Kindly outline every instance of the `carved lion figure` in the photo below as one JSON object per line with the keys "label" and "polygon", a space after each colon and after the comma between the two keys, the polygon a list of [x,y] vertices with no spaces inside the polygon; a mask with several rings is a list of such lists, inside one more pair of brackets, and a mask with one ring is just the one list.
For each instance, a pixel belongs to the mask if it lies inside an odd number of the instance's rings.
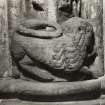
{"label": "carved lion figure", "polygon": [[94,40],[93,32],[93,28],[91,24],[85,20],[84,19],[76,18],[72,18],[61,24],[61,26],[56,23],[53,23],[46,21],[35,20],[35,19],[26,20],[18,26],[14,33],[12,40],[11,52],[14,60],[18,66],[20,70],[20,73],[22,70],[24,75],[24,72],[29,72],[32,78],[36,79],[36,77],[43,79],[52,80],[56,77],[69,79],[71,74],[75,72],[75,73],[81,70],[84,65],[85,67],[85,62],[89,55],[92,53],[93,49],[93,38]]}

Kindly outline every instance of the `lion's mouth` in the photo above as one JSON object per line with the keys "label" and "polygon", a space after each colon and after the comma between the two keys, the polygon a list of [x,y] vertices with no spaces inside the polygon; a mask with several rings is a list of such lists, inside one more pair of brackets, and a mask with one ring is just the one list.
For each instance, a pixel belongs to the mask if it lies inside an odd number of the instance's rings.
{"label": "lion's mouth", "polygon": [[53,22],[43,21],[32,19],[28,19],[30,20],[27,20],[23,23],[19,25],[18,29],[17,27],[17,32],[24,36],[31,37],[35,37],[39,38],[46,39],[56,38],[62,36],[62,30],[59,24]]}
{"label": "lion's mouth", "polygon": [[39,30],[46,31],[55,31],[57,29],[53,26],[52,26],[45,24],[42,24],[38,25],[34,27],[34,26],[29,28],[31,28],[32,29],[37,30],[41,31]]}

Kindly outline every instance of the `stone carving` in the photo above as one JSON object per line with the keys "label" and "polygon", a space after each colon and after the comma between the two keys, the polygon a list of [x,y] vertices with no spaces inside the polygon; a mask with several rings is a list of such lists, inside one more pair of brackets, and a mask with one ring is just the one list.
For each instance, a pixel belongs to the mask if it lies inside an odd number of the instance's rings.
{"label": "stone carving", "polygon": [[[10,98],[18,98],[22,100],[29,100],[38,101],[40,102],[45,101],[49,104],[51,103],[48,101],[55,102],[52,104],[56,105],[56,101],[62,102],[60,101],[66,101],[77,100],[81,99],[81,97],[77,97],[81,95],[83,100],[86,99],[92,99],[95,95],[96,97],[95,98],[100,96],[100,92],[105,89],[104,82],[104,76],[97,79],[92,79],[94,78],[90,69],[89,70],[90,62],[87,61],[92,61],[88,59],[93,58],[94,58],[95,53],[94,52],[94,34],[93,29],[90,23],[83,19],[74,17],[66,21],[60,25],[56,23],[53,23],[39,20],[31,19],[23,21],[16,29],[13,34],[11,48],[11,54],[18,68],[20,78],[16,79],[15,78],[5,79],[0,79],[0,94],[4,96],[5,98],[5,94],[10,94]],[[83,80],[88,80],[86,81],[81,81]],[[76,82],[71,82],[71,81],[75,81]],[[24,105],[24,103],[21,104]],[[102,81],[102,86],[101,84]]]}
{"label": "stone carving", "polygon": [[[13,34],[11,48],[11,54],[15,62],[18,69],[16,73],[15,78],[0,78],[0,97],[9,99],[16,98],[16,101],[11,100],[12,104],[19,105],[19,104],[26,105],[34,104],[37,105],[51,105],[49,104],[55,105],[60,104],[58,105],[71,104],[98,104],[100,100],[95,100],[91,102],[89,101],[81,101],[84,100],[95,99],[99,97],[101,92],[104,92],[105,88],[105,80],[104,76],[97,79],[92,79],[95,78],[90,68],[96,56],[96,53],[94,49],[94,34],[93,29],[89,21],[79,18],[75,18],[67,19],[74,16],[79,16],[80,10],[79,4],[81,0],[56,0],[60,3],[57,4],[58,8],[57,8],[60,13],[61,14],[57,13],[61,19],[56,20],[60,25],[56,23],[47,21],[40,20],[31,19],[23,21],[16,29]],[[43,0],[41,0],[42,5],[40,5],[39,0],[31,0],[33,8],[31,12],[34,13],[33,10],[34,9],[39,12],[41,18],[43,17],[42,14],[46,11],[43,6]],[[9,104],[7,100],[6,104],[11,105],[11,101]],[[18,98],[20,102],[16,102]],[[74,80],[76,82],[70,82]],[[76,100],[76,103],[72,102]],[[73,101],[69,103],[69,101]],[[29,81],[25,80],[28,79]],[[86,80],[88,81],[81,81]],[[63,18],[66,17],[66,19]],[[2,103],[5,104],[5,102]]]}
{"label": "stone carving", "polygon": [[[32,19],[24,21],[23,23],[19,25],[17,29],[16,29],[12,39],[12,45],[11,49],[12,55],[22,74],[23,75],[32,79],[40,81],[67,81],[80,80],[80,79],[79,75],[77,78],[76,72],[77,74],[81,71],[85,74],[91,74],[90,71],[88,73],[88,67],[86,67],[85,63],[89,56],[93,51],[94,43],[90,43],[94,40],[93,30],[92,26],[85,20],[78,18],[72,18],[64,22],[60,27],[57,23],[53,23],[39,20]],[[24,75],[28,73],[30,75]],[[81,75],[80,76],[83,78]]]}

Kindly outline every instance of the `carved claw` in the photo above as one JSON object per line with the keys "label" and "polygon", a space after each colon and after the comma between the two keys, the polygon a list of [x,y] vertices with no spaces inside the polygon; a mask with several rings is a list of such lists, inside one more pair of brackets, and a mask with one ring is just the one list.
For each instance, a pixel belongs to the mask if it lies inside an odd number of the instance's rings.
{"label": "carved claw", "polygon": [[[82,73],[86,75],[87,75],[87,79],[88,77],[93,79],[97,79],[97,78],[90,69],[86,66],[82,67],[82,69],[80,71],[80,73]],[[86,79],[86,76],[85,77]]]}

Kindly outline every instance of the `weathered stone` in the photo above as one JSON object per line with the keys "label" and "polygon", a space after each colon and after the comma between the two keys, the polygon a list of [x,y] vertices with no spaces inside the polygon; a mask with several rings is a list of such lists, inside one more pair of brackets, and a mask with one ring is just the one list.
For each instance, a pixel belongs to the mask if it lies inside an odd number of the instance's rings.
{"label": "weathered stone", "polygon": [[[97,44],[99,40],[99,47],[98,58],[94,48],[94,34],[86,34],[85,32],[81,35],[78,33],[78,19],[72,19],[67,21],[61,25],[61,28],[58,24],[42,21],[38,21],[38,25],[36,22],[31,24],[30,21],[26,24],[27,20],[21,24],[15,32],[12,44],[13,44],[12,48],[12,55],[17,65],[18,69],[15,73],[14,69],[13,70],[15,78],[21,78],[19,79],[0,79],[0,95],[3,99],[2,94],[6,98],[19,98],[24,99],[24,101],[22,100],[17,101],[13,100],[1,101],[0,99],[0,104],[9,105],[13,104],[14,105],[72,105],[97,105],[105,103],[103,100],[90,100],[88,99],[99,98],[101,91],[104,95],[105,87],[105,78],[100,78],[95,80],[83,81],[80,80],[93,79],[94,76],[89,66],[95,66],[96,70],[93,67],[94,71],[100,70],[96,74],[103,75],[103,64],[102,58],[103,60],[103,55],[101,56],[103,48],[102,44],[102,34],[101,36],[102,28],[101,20],[102,18],[101,12],[103,7],[98,5],[94,2],[101,3],[100,0],[54,0],[26,0],[9,0],[13,2],[14,7],[8,9],[11,15],[11,19],[9,18],[12,24],[11,23],[12,29],[16,27],[19,22],[16,20],[20,19],[20,15],[21,10],[23,14],[23,8],[29,13],[29,17],[33,16],[34,18],[38,18],[39,20],[43,18],[44,20],[48,19],[51,21],[56,21],[60,22],[64,21],[73,16],[83,16],[79,13],[85,13],[84,11],[89,9],[91,11],[86,13],[89,17],[94,17],[95,15],[100,16],[94,21],[96,21],[94,25],[94,29],[96,29],[95,33],[99,33],[99,38],[96,42]],[[80,5],[84,6],[82,2],[85,2],[87,6],[89,1],[93,8],[84,8],[80,10]],[[25,2],[27,2],[26,4],[30,6],[27,10],[25,6]],[[43,102],[43,98],[45,98],[47,97],[46,102]],[[79,33],[81,29],[84,30],[84,24],[83,27],[79,29]],[[101,67],[101,71],[98,67],[99,64]],[[8,41],[3,39],[8,45]],[[40,100],[35,100],[38,96]],[[61,5],[58,3],[55,3],[61,1]],[[32,29],[31,25],[36,27]],[[2,57],[4,62],[6,58]],[[77,81],[75,82],[67,82],[69,81]],[[26,79],[31,80],[27,82]],[[25,97],[27,97],[26,100],[28,101],[25,101]],[[36,6],[40,6],[37,9]],[[13,15],[10,11],[13,11]],[[37,82],[41,80],[43,82]],[[86,99],[88,101],[82,101]],[[16,1],[16,6],[14,5]],[[59,14],[57,12],[60,10]],[[7,73],[3,76],[5,77]],[[24,78],[25,80],[20,80]],[[41,101],[37,103],[36,101]],[[40,25],[41,23],[41,27],[39,27]],[[90,27],[93,27],[90,25],[89,23]],[[89,33],[93,33],[92,31]],[[72,65],[74,65],[73,67],[72,69]],[[2,70],[4,72],[3,68]],[[31,41],[31,46],[30,44]],[[38,53],[37,51],[38,48]]]}

